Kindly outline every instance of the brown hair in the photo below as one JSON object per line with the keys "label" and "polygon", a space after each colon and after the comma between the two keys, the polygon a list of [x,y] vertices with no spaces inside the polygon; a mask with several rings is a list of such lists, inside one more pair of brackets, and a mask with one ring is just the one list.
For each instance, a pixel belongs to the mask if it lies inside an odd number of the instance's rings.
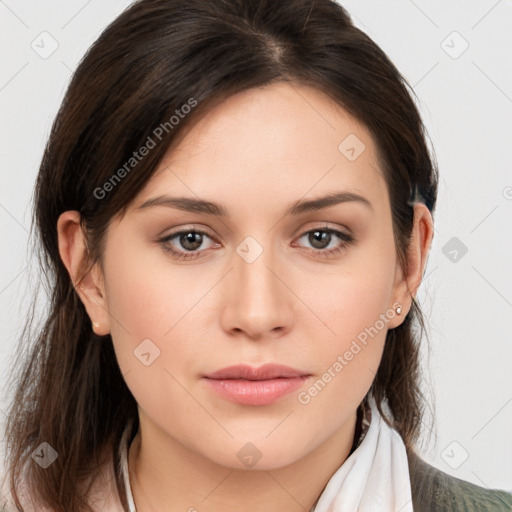
{"label": "brown hair", "polygon": [[[13,495],[20,506],[14,484],[25,468],[31,494],[42,503],[59,512],[87,510],[87,488],[79,486],[93,476],[105,459],[119,456],[116,450],[127,423],[134,419],[134,432],[138,426],[137,405],[120,372],[111,341],[93,334],[90,320],[58,253],[57,217],[66,210],[79,210],[88,238],[89,260],[84,262],[83,272],[101,259],[105,230],[114,216],[123,214],[140,189],[150,178],[165,153],[209,109],[234,93],[282,80],[312,86],[324,92],[369,129],[376,142],[390,197],[395,244],[398,258],[404,270],[413,221],[412,201],[421,200],[433,214],[437,193],[437,169],[427,147],[424,127],[407,83],[381,49],[369,37],[353,25],[346,11],[332,0],[140,0],[121,14],[101,35],[85,55],[73,77],[52,128],[35,186],[34,211],[42,272],[46,279],[50,297],[46,320],[34,337],[29,334],[30,317],[20,340],[32,344],[13,370],[16,380],[6,428],[6,450]],[[371,389],[386,420],[398,430],[408,448],[417,441],[425,402],[419,386],[419,342],[424,329],[421,310],[415,301],[401,326],[388,331],[381,363]],[[155,147],[116,183],[112,178],[159,127],[165,126]],[[33,463],[30,454],[44,441],[50,444],[60,456],[46,470]],[[177,110],[195,104],[174,126],[170,120]],[[416,320],[421,328],[419,335],[412,330]],[[391,416],[380,407],[387,400]],[[98,192],[109,181],[108,193]],[[120,475],[116,474],[119,488],[124,490]]]}

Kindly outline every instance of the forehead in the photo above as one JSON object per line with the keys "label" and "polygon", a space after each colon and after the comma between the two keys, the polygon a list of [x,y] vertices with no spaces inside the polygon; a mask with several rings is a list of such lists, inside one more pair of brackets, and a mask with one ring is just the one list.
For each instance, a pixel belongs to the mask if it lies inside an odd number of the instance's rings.
{"label": "forehead", "polygon": [[178,145],[167,153],[155,173],[138,196],[137,206],[152,196],[163,193],[209,199],[214,198],[241,207],[247,206],[248,200],[253,207],[274,203],[284,206],[301,198],[317,197],[327,192],[345,190],[364,195],[378,208],[380,203],[387,201],[387,194],[374,142],[368,130],[331,99],[320,91],[311,87],[280,82],[260,88],[254,88],[232,96],[212,109],[193,125]]}

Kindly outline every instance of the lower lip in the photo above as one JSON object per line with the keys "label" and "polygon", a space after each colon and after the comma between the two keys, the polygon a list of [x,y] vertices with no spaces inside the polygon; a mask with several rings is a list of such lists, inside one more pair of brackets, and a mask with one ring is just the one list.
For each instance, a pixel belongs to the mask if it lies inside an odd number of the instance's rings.
{"label": "lower lip", "polygon": [[279,378],[264,380],[224,379],[215,379],[205,378],[207,385],[214,391],[228,400],[241,404],[248,405],[267,405],[276,401],[281,397],[290,393],[301,387],[308,376],[288,378]]}

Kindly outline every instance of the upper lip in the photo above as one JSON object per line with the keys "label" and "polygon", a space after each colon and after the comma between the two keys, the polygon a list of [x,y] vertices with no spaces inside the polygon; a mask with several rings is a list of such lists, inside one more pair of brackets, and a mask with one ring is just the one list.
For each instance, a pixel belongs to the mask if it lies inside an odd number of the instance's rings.
{"label": "upper lip", "polygon": [[302,371],[284,365],[268,363],[256,368],[249,365],[241,364],[230,366],[204,376],[207,378],[214,379],[239,379],[241,378],[249,380],[264,380],[278,378],[289,378],[306,376],[308,374]]}

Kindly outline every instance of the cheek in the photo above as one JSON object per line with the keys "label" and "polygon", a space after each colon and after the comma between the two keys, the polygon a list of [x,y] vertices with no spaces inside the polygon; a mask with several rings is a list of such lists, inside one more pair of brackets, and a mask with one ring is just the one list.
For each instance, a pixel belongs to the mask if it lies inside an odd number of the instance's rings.
{"label": "cheek", "polygon": [[385,342],[389,322],[395,315],[392,305],[392,292],[395,260],[392,246],[388,248],[375,244],[375,250],[370,247],[359,258],[353,260],[327,279],[321,279],[311,283],[309,289],[316,291],[307,295],[308,307],[317,313],[322,322],[321,330],[326,334],[319,336],[318,330],[310,332],[310,338],[316,340],[314,353],[317,363],[316,370],[323,383],[328,383],[329,388],[340,397],[363,396],[374,378],[378,368]]}
{"label": "cheek", "polygon": [[[158,279],[158,271],[144,259],[144,252],[133,243],[128,247],[121,237],[116,237],[114,233],[109,240],[110,244],[105,253],[106,294],[108,301],[108,309],[111,319],[110,323],[112,340],[123,372],[131,368],[136,362],[134,351],[145,340],[152,340],[157,347],[161,346],[159,340],[162,336],[162,330],[169,330],[171,318],[166,322],[166,312],[173,311],[171,302],[173,294],[165,291],[164,283]],[[154,358],[156,348],[153,352]]]}
{"label": "cheek", "polygon": [[[112,317],[112,334],[125,334],[129,333],[131,337],[135,338],[156,336],[160,337],[166,325],[170,328],[172,306],[173,294],[169,288],[165,286],[163,281],[158,279],[152,270],[146,270],[141,262],[136,262],[132,265],[128,258],[114,268],[110,274],[108,294],[109,300],[108,307]],[[168,322],[165,321],[168,315]]]}
{"label": "cheek", "polygon": [[108,308],[111,318],[111,335],[120,366],[124,374],[131,370],[141,371],[141,362],[137,355],[150,353],[151,368],[168,369],[172,371],[176,368],[190,366],[201,354],[201,348],[194,338],[197,334],[198,325],[196,321],[201,313],[201,300],[214,283],[212,279],[203,279],[191,278],[190,270],[173,266],[161,255],[155,258],[157,251],[139,250],[133,247],[131,251],[124,252],[125,256],[120,258],[121,250],[112,251],[105,261],[105,272],[108,277],[107,286]]}
{"label": "cheek", "polygon": [[201,296],[189,287],[186,294],[186,281],[181,289],[180,280],[175,278],[171,280],[165,274],[165,268],[147,264],[135,251],[130,256],[118,260],[119,264],[110,267],[108,286],[109,310],[112,318],[111,325],[111,336],[118,363],[125,382],[142,410],[150,417],[164,419],[168,413],[169,404],[179,404],[181,410],[194,408],[194,403],[188,394],[184,392],[178,383],[184,381],[177,368],[193,368],[193,364],[198,358],[197,349],[191,341],[190,317],[186,315]]}
{"label": "cheek", "polygon": [[391,316],[392,298],[395,260],[392,246],[390,249],[376,243],[356,253],[340,266],[339,270],[326,278],[310,283],[309,290],[316,290],[308,295],[308,300],[313,310],[319,312],[322,319],[330,329],[332,335],[343,343],[350,339],[357,337],[360,333],[376,325],[379,331],[385,330],[387,325],[382,325],[382,315]]}
{"label": "cheek", "polygon": [[350,298],[339,296],[338,307],[330,306],[331,315],[324,319],[329,328],[328,334],[321,336],[310,334],[316,340],[313,351],[309,346],[310,360],[314,362],[314,378],[308,387],[297,397],[299,402],[304,405],[311,404],[314,409],[321,411],[325,419],[335,423],[341,414],[356,408],[368,391],[377,373],[385,343],[388,327],[388,322],[392,317],[389,308],[385,307],[385,294],[369,294],[355,286],[351,291]]}

